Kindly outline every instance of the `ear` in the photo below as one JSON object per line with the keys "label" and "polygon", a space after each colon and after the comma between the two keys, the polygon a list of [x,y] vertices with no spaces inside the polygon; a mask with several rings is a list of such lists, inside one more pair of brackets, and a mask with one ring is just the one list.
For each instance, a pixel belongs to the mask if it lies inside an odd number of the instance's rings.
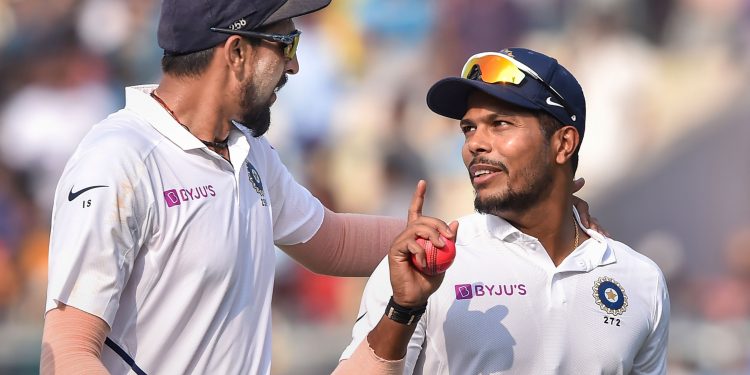
{"label": "ear", "polygon": [[576,150],[580,142],[579,134],[576,128],[572,126],[565,126],[558,130],[557,130],[553,136],[553,140],[552,145],[555,152],[555,162],[561,165],[566,163],[572,156]]}
{"label": "ear", "polygon": [[240,36],[236,35],[231,35],[224,43],[221,49],[223,58],[226,65],[234,74],[238,81],[242,81],[249,72],[247,70],[248,65],[245,63],[251,58],[254,51],[253,47]]}

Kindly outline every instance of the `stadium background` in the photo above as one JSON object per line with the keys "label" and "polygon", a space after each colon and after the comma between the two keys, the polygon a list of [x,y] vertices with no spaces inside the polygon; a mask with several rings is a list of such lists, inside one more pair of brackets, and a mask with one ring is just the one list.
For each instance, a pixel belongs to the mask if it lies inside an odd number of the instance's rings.
{"label": "stadium background", "polygon": [[[662,268],[668,280],[673,305],[669,354],[670,374],[750,374],[750,146],[750,90],[746,84],[750,70],[750,0],[336,0],[326,11],[297,20],[303,34],[299,52],[302,72],[290,79],[274,107],[270,139],[297,178],[333,210],[404,216],[412,189],[420,177],[430,182],[425,212],[447,220],[471,212],[472,193],[459,154],[462,137],[455,123],[428,112],[424,99],[427,88],[440,77],[456,74],[470,53],[508,46],[526,46],[555,56],[580,79],[588,100],[588,125],[578,174],[588,180],[580,194],[614,237],[651,256]],[[46,280],[46,257],[53,189],[66,160],[90,126],[124,104],[123,86],[157,81],[160,52],[155,41],[158,0],[0,0],[0,375],[37,373]],[[365,279],[335,279],[311,274],[279,255],[274,304],[274,374],[329,374],[348,339]]]}

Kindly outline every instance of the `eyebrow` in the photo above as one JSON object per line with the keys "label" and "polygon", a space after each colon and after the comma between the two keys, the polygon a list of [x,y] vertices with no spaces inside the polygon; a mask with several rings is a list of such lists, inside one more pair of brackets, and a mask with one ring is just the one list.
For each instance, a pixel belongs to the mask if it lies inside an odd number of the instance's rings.
{"label": "eyebrow", "polygon": [[[480,122],[489,123],[501,118],[512,118],[518,116],[518,114],[512,113],[501,113],[493,112],[485,115],[478,119]],[[476,125],[475,121],[468,119],[460,119],[460,126],[468,125],[466,126],[472,125]]]}
{"label": "eyebrow", "polygon": [[461,119],[459,123],[460,126],[473,126],[475,125],[474,121],[467,119]]}

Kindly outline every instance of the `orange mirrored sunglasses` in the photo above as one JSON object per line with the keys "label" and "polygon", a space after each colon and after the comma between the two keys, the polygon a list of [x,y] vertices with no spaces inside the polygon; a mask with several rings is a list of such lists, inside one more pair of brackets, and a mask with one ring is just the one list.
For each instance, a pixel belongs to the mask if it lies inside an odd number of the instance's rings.
{"label": "orange mirrored sunglasses", "polygon": [[471,56],[464,66],[461,73],[461,77],[466,79],[477,80],[492,84],[503,83],[507,84],[520,85],[527,76],[528,76],[542,84],[548,91],[556,96],[561,102],[565,110],[571,117],[574,122],[576,117],[572,112],[570,106],[561,94],[560,94],[539,76],[533,69],[505,54],[493,52],[485,52]]}

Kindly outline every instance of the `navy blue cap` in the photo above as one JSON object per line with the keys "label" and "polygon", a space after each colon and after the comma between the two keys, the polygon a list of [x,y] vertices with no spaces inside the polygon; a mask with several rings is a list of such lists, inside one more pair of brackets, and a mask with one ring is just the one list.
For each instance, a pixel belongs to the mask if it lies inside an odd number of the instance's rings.
{"label": "navy blue cap", "polygon": [[501,83],[491,84],[478,80],[453,77],[443,79],[434,84],[430,89],[427,95],[427,105],[435,113],[454,119],[462,119],[467,110],[467,103],[469,95],[476,90],[483,92],[504,102],[531,110],[541,110],[553,116],[563,124],[575,126],[582,140],[584,135],[586,110],[585,98],[581,86],[572,74],[555,59],[538,52],[522,48],[509,48],[499,52],[525,65],[533,70],[567,102],[567,112],[555,94],[535,79],[528,76],[518,85]]}
{"label": "navy blue cap", "polygon": [[235,30],[251,30],[283,20],[307,14],[321,9],[327,6],[331,0],[163,0],[158,29],[158,45],[169,55],[180,55],[207,49],[215,46],[228,38],[227,34],[211,31],[211,27],[228,28]]}

